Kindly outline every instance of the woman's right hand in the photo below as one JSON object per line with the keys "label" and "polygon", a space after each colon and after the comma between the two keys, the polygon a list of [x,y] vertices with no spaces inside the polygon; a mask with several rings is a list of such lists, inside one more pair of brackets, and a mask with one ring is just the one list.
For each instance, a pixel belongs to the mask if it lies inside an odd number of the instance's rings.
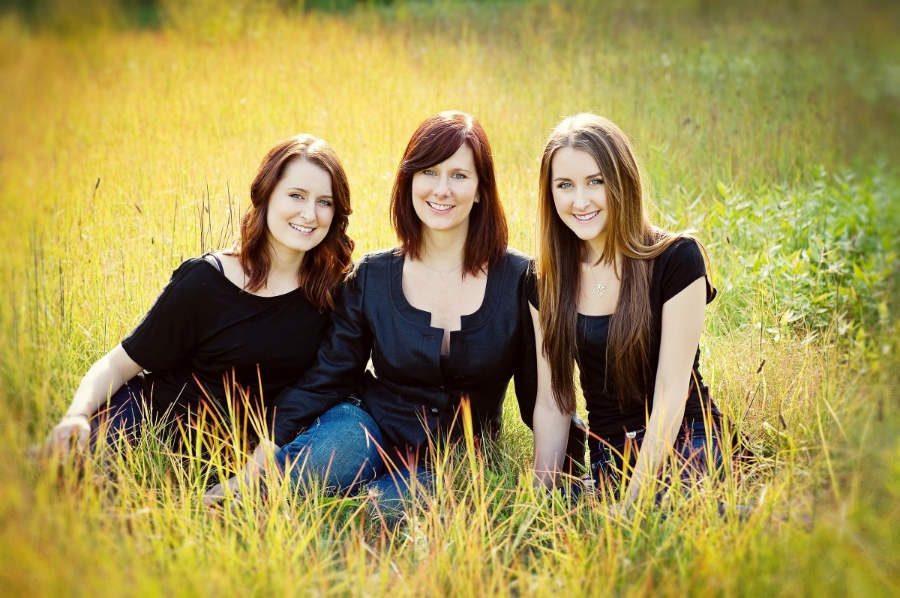
{"label": "woman's right hand", "polygon": [[88,446],[91,428],[87,416],[79,414],[65,416],[54,428],[48,436],[45,446],[47,453],[64,461],[70,457],[73,450],[80,452],[85,450]]}

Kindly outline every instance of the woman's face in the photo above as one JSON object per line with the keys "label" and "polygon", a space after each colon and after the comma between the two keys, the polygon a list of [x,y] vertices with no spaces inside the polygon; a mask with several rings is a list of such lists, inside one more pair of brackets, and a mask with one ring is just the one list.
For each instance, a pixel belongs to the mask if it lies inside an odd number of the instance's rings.
{"label": "woman's face", "polygon": [[473,152],[466,142],[448,159],[414,174],[412,180],[412,199],[415,212],[424,226],[436,231],[450,231],[462,226],[467,227],[469,216],[473,206],[477,202],[478,178]]}
{"label": "woman's face", "polygon": [[277,251],[290,254],[305,253],[318,245],[326,236],[335,214],[331,176],[326,170],[304,159],[294,158],[285,166],[282,177],[270,197],[266,216],[268,239]]}
{"label": "woman's face", "polygon": [[595,159],[586,151],[569,147],[563,147],[556,151],[551,160],[551,181],[552,195],[557,213],[566,226],[570,228],[581,240],[591,241],[605,236],[608,220],[608,205],[603,177]]}

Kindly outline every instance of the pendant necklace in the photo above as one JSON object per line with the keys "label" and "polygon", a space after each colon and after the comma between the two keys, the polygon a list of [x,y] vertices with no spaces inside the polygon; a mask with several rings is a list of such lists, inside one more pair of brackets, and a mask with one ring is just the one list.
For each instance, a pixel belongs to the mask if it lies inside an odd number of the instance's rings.
{"label": "pendant necklace", "polygon": [[592,290],[592,294],[599,298],[603,296],[615,273],[614,270],[607,281],[606,285],[599,283],[596,276],[594,272],[594,265],[589,268],[596,283]]}
{"label": "pendant necklace", "polygon": [[453,272],[462,266],[462,262],[456,266],[450,269],[445,271],[434,268],[425,263],[423,260],[420,260],[423,265],[427,268],[439,274],[442,278],[446,278]]}

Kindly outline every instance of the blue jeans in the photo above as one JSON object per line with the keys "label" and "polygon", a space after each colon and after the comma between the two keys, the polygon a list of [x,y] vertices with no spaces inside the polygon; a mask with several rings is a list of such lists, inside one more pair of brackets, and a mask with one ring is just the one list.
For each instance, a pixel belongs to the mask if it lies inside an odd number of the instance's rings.
{"label": "blue jeans", "polygon": [[410,494],[411,482],[415,471],[416,484],[421,491],[429,492],[434,486],[432,474],[424,467],[395,458],[396,452],[387,447],[380,430],[370,414],[358,405],[358,399],[352,397],[346,402],[340,403],[316,419],[313,424],[293,441],[283,446],[275,455],[276,464],[285,473],[293,489],[301,492],[306,491],[313,480],[319,481],[327,494],[349,493],[365,487],[372,502],[372,508],[387,521],[395,521],[402,515]]}
{"label": "blue jeans", "polygon": [[91,434],[91,446],[95,447],[97,442],[103,439],[109,448],[115,448],[121,436],[131,444],[139,438],[144,421],[146,409],[145,400],[138,384],[132,381],[128,381],[110,397],[108,402],[104,405],[90,418]]}
{"label": "blue jeans", "polygon": [[305,491],[313,480],[320,482],[327,493],[350,492],[384,473],[385,465],[381,452],[383,441],[380,429],[367,411],[350,402],[342,402],[318,417],[312,425],[291,442],[283,446],[275,455],[275,461],[282,472],[286,473],[292,487],[296,490]]}
{"label": "blue jeans", "polygon": [[[675,440],[673,448],[677,459],[677,473],[684,488],[688,489],[700,478],[712,472],[722,472],[723,458],[720,436],[722,427],[714,420],[712,428],[709,432],[703,421],[684,422]],[[591,467],[592,477],[597,488],[615,492],[621,484],[623,472],[629,473],[636,463],[637,455],[642,445],[646,429],[634,431],[604,438],[600,442],[591,439]],[[670,485],[672,480],[667,478],[663,485]]]}

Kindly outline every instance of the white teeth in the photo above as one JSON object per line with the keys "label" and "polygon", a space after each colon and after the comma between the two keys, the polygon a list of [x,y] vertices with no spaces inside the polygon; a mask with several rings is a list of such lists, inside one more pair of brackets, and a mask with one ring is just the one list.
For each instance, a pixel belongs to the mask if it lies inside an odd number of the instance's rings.
{"label": "white teeth", "polygon": [[430,207],[438,211],[443,212],[447,211],[453,207],[454,206],[448,205],[444,205],[436,204],[431,202],[427,202]]}
{"label": "white teeth", "polygon": [[584,222],[588,221],[594,218],[594,217],[600,212],[596,211],[589,214],[581,214],[583,215],[573,214],[575,219]]}
{"label": "white teeth", "polygon": [[289,226],[298,231],[302,233],[309,233],[313,231],[315,229],[308,227],[303,227],[298,225],[290,224],[289,225]]}

